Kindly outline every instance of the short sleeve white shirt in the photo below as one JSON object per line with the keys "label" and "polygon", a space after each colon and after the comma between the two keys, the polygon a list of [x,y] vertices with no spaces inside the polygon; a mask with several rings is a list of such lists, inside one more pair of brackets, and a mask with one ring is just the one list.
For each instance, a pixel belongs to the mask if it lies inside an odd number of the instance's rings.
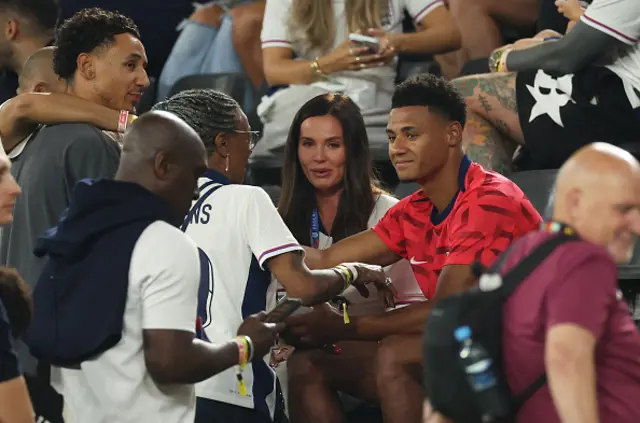
{"label": "short sleeve white shirt", "polygon": [[[357,71],[346,71],[330,75],[326,81],[319,81],[311,84],[330,91],[344,93],[354,100],[362,110],[366,110],[378,107],[385,109],[390,109],[392,93],[394,89],[396,62],[394,61],[387,66]],[[289,19],[292,0],[267,0],[266,4],[261,37],[263,49],[273,47],[281,47],[290,48],[299,57],[310,60],[327,53],[317,50],[304,53],[298,40],[303,36],[297,28],[290,28]],[[390,0],[387,15],[382,17],[383,28],[386,32],[397,33],[402,32],[402,24],[404,17],[404,10],[408,11],[414,21],[418,22],[438,7],[443,7],[445,3],[441,0]],[[345,0],[331,0],[333,4],[333,9],[336,32],[333,49],[349,36],[345,7]]]}
{"label": "short sleeve white shirt", "polygon": [[78,370],[57,368],[52,371],[52,383],[65,398],[65,413],[71,423],[158,423],[193,423],[195,416],[195,391],[193,385],[157,385],[146,369],[143,348],[143,329],[163,329],[195,332],[197,291],[199,280],[199,259],[196,245],[178,229],[162,221],[157,221],[147,227],[136,242],[131,258],[127,299],[125,308],[123,334],[119,343],[98,357],[84,362]]}
{"label": "short sleeve white shirt", "polygon": [[619,49],[615,61],[606,67],[619,76],[623,83],[628,98],[633,108],[640,108],[640,96],[634,89],[640,91],[640,0],[595,0],[588,7],[581,18],[582,22],[624,43]]}
{"label": "short sleeve white shirt", "polygon": [[[246,316],[265,310],[271,277],[264,265],[267,260],[281,254],[302,249],[280,217],[271,199],[263,189],[257,187],[231,184],[221,175],[208,170],[204,177],[199,180],[200,197],[192,206],[183,226],[185,233],[195,241],[201,251],[202,267],[199,297],[199,315],[203,321],[203,338],[213,343],[226,342],[236,336],[237,330]],[[275,399],[275,374],[265,361],[255,361],[242,373],[249,394],[243,397],[238,390],[235,368],[230,369],[196,385],[196,396],[266,412],[273,418]]]}

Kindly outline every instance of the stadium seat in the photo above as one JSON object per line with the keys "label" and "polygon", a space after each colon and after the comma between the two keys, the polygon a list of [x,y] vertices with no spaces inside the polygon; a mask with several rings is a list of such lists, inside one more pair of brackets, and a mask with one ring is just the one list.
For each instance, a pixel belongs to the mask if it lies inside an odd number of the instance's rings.
{"label": "stadium seat", "polygon": [[518,185],[541,215],[545,218],[549,216],[550,209],[548,209],[557,171],[554,169],[550,170],[537,170],[517,172],[511,175],[510,179]]}
{"label": "stadium seat", "polygon": [[402,182],[404,183],[399,183],[394,190],[394,194],[399,200],[412,194],[420,188],[419,184],[412,182],[406,183]]}
{"label": "stadium seat", "polygon": [[214,89],[226,93],[235,99],[245,111],[245,100],[247,91],[252,89],[250,82],[246,75],[239,73],[221,73],[219,74],[206,74],[192,75],[184,77],[179,80],[174,84],[169,93],[169,97],[181,91],[192,89]]}
{"label": "stadium seat", "polygon": [[[550,206],[550,200],[557,170],[534,170],[514,173],[511,178],[523,191],[542,216],[546,218],[550,217],[551,213]],[[640,244],[638,242],[634,256],[629,264],[618,266],[618,277],[621,282],[621,287],[625,287],[622,281],[640,281]],[[638,287],[634,290],[638,293]]]}
{"label": "stadium seat", "polygon": [[421,60],[414,60],[408,57],[400,56],[396,76],[396,82],[400,83],[414,76],[421,74],[428,73],[441,76],[441,72],[440,65],[434,60],[428,60],[428,58],[424,58]]}

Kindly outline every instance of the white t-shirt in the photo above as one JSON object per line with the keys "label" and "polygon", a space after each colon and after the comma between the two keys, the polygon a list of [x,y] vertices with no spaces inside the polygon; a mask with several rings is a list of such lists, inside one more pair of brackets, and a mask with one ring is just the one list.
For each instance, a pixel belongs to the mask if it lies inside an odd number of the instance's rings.
{"label": "white t-shirt", "polygon": [[640,98],[633,88],[640,91],[640,0],[594,0],[581,18],[582,22],[617,39],[627,45],[620,48],[616,59],[613,64],[606,66],[622,80],[627,96],[633,108],[640,108]]}
{"label": "white t-shirt", "polygon": [[[346,71],[330,75],[326,81],[319,81],[311,84],[333,92],[340,92],[346,94],[363,110],[378,108],[389,110],[391,105],[391,97],[395,84],[396,65],[395,61],[387,66],[356,71]],[[292,0],[267,0],[266,5],[261,36],[262,48],[277,47],[283,47],[292,49],[298,57],[310,60],[327,53],[316,50],[303,54],[301,47],[296,41],[302,36],[296,28],[289,28],[289,17]],[[436,8],[444,5],[443,0],[389,0],[388,15],[382,18],[383,28],[386,32],[401,33],[405,8],[415,21],[419,22],[428,14]],[[333,48],[345,40],[349,34],[345,8],[345,0],[332,0],[336,32]]]}
{"label": "white t-shirt", "polygon": [[[203,333],[211,343],[226,342],[234,337],[245,316],[266,310],[267,296],[272,276],[263,266],[267,260],[281,254],[302,249],[282,220],[267,193],[259,187],[230,184],[222,175],[209,170],[199,181],[200,197],[193,205],[182,229],[196,242],[207,261],[200,284],[198,314],[203,319]],[[275,374],[264,360],[255,362],[244,370],[243,376],[247,387],[248,396],[239,395],[235,368],[232,368],[196,385],[197,396],[257,410],[273,417],[275,402]]]}
{"label": "white t-shirt", "polygon": [[200,267],[197,246],[178,229],[162,221],[157,221],[147,227],[136,242],[131,259],[129,274],[129,282],[122,337],[119,343],[98,357],[82,363],[80,370],[55,368],[52,372],[52,384],[65,398],[65,411],[70,423],[193,423],[195,416],[195,393],[193,385],[157,385],[146,369],[143,348],[143,329],[165,329],[195,332],[196,318],[196,302]]}

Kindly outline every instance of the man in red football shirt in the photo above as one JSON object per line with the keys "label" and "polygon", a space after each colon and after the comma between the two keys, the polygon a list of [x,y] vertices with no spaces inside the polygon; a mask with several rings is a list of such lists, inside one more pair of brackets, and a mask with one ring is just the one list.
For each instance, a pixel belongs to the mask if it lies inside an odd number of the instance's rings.
{"label": "man in red football shirt", "polygon": [[[398,203],[371,229],[345,239],[324,250],[307,250],[307,265],[316,268],[327,268],[345,261],[358,261],[386,266],[404,258],[411,262],[417,280],[428,301],[378,315],[351,317],[351,324],[345,324],[341,315],[327,307],[318,308],[312,313],[291,319],[290,325],[294,333],[321,344],[344,340],[379,341],[376,361],[372,366],[376,383],[377,399],[381,404],[386,423],[419,421],[422,414],[421,359],[420,340],[425,321],[433,302],[468,287],[473,280],[470,265],[477,260],[488,266],[516,238],[538,228],[542,217],[513,182],[470,161],[464,153],[461,144],[466,113],[465,102],[449,83],[432,75],[423,75],[398,85],[393,96],[391,113],[387,127],[390,157],[401,181],[414,181],[421,185],[421,189]],[[326,377],[330,364],[323,366],[316,352],[297,352],[289,360],[289,386],[292,422],[337,422],[341,418],[335,396],[329,387],[341,384]],[[348,387],[340,385],[339,389],[359,395]]]}

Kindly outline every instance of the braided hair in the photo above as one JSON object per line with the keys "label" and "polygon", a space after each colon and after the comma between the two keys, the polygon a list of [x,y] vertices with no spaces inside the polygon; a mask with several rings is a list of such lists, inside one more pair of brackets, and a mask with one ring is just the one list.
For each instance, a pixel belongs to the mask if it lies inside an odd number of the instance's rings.
{"label": "braided hair", "polygon": [[236,128],[238,114],[241,109],[237,101],[228,95],[212,89],[194,89],[182,91],[168,99],[153,106],[152,110],[166,111],[174,114],[183,120],[196,131],[202,140],[209,154],[215,151],[215,139],[218,134],[224,132],[233,132]]}

